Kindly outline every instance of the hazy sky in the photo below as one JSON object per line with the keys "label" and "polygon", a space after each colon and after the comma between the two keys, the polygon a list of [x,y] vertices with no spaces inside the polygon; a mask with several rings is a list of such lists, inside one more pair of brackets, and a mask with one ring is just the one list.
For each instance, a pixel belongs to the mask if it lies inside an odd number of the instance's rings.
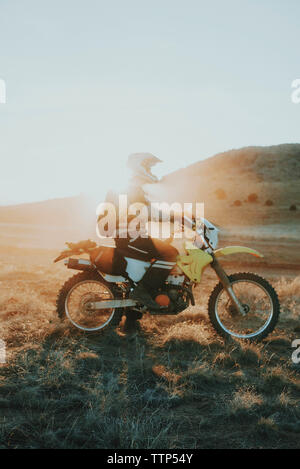
{"label": "hazy sky", "polygon": [[2,165],[0,175],[0,204],[31,201],[89,192],[103,196],[108,187],[119,186],[122,182],[127,155],[133,152],[151,152],[165,161],[156,173],[161,175],[221,151],[248,145],[263,145],[299,142],[300,106],[291,102],[291,82],[300,76],[300,0],[222,0],[214,1],[192,0],[0,0],[0,78],[5,80],[7,88],[7,103],[0,105],[0,152]]}

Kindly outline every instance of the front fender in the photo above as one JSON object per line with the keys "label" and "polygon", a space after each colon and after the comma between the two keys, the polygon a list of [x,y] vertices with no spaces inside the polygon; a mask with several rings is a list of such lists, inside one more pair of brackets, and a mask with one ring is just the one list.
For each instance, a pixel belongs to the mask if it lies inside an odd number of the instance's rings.
{"label": "front fender", "polygon": [[260,258],[264,257],[262,254],[255,250],[251,248],[242,246],[226,246],[228,247],[221,248],[215,251],[214,253],[216,257],[226,256],[229,255],[239,253],[247,253]]}

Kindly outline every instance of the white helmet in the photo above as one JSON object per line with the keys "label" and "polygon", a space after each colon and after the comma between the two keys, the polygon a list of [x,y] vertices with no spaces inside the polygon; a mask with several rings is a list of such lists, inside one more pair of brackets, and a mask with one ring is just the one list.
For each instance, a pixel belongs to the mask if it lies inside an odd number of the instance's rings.
{"label": "white helmet", "polygon": [[157,182],[157,177],[151,173],[151,168],[156,164],[163,161],[158,158],[150,153],[136,153],[129,155],[127,165],[134,173],[134,176],[141,176],[144,183],[148,183]]}

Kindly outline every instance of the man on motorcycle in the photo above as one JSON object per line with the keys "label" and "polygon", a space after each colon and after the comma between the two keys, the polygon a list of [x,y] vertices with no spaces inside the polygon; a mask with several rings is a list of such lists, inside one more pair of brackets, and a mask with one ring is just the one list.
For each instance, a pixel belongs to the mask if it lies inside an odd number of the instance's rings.
{"label": "man on motorcycle", "polygon": [[[149,236],[145,237],[139,236],[134,238],[130,238],[128,232],[126,237],[120,237],[119,235],[122,229],[119,218],[117,217],[117,227],[115,240],[116,248],[116,254],[115,265],[118,273],[127,276],[125,257],[133,257],[136,259],[145,260],[158,259],[159,263],[149,269],[138,283],[133,286],[130,297],[138,301],[152,311],[162,308],[155,302],[150,293],[151,290],[157,290],[164,282],[175,264],[178,251],[166,241],[158,239],[154,239]],[[137,153],[129,156],[127,165],[132,172],[127,191],[127,200],[128,206],[136,202],[144,204],[148,209],[148,216],[150,219],[150,203],[144,189],[145,184],[152,184],[158,182],[158,178],[152,174],[151,170],[154,165],[162,160],[149,153]],[[106,197],[106,201],[114,204],[116,209],[116,213],[119,214],[119,200],[117,192],[110,191]],[[127,314],[125,328],[130,329],[136,324],[136,320],[140,316],[131,311]]]}

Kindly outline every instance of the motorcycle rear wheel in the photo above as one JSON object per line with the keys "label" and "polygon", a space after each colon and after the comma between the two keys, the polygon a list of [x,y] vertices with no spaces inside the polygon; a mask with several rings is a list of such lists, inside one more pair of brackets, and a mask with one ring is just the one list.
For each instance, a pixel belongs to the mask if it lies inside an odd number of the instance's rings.
{"label": "motorcycle rear wheel", "polygon": [[235,338],[258,342],[264,338],[273,331],[277,323],[280,312],[280,306],[277,293],[267,280],[253,273],[237,273],[229,276],[232,287],[237,297],[244,308],[245,315],[241,315],[231,303],[225,290],[221,282],[217,284],[211,294],[208,305],[209,318],[215,330],[222,336],[226,338]]}
{"label": "motorcycle rear wheel", "polygon": [[118,296],[112,285],[104,281],[97,272],[83,272],[75,275],[66,281],[59,292],[56,302],[56,307],[59,318],[63,319],[67,318],[75,327],[84,331],[91,332],[99,331],[111,327],[116,327],[120,323],[122,316],[122,309],[91,310],[87,308],[88,303],[94,301],[98,301],[117,298]]}

